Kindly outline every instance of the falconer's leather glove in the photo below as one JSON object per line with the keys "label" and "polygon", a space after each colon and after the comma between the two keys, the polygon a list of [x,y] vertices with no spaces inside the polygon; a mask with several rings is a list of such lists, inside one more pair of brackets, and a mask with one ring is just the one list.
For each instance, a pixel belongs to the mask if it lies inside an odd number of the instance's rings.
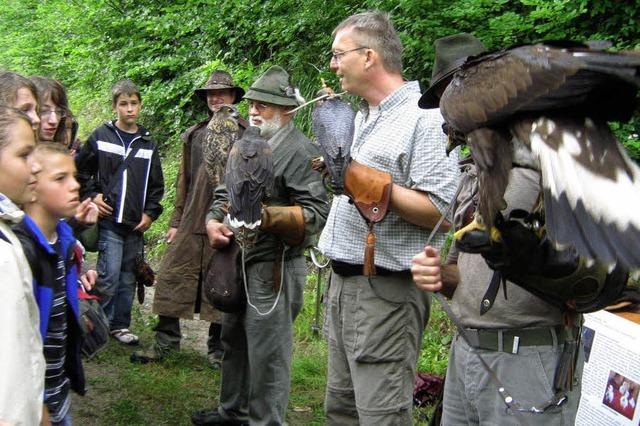
{"label": "falconer's leather glove", "polygon": [[[514,210],[505,218],[500,215],[496,218],[496,227],[500,232],[501,237],[499,242],[491,241],[485,232],[473,241],[472,232],[465,242],[457,241],[458,246],[464,251],[481,254],[490,268],[500,272],[502,278],[512,282],[550,303],[562,309],[569,308],[581,313],[586,313],[601,309],[616,299],[623,289],[629,273],[620,265],[610,268],[596,261],[590,261],[579,256],[575,248],[557,249],[533,224],[537,217],[522,210]],[[495,290],[487,292],[495,296]]]}
{"label": "falconer's leather glove", "polygon": [[260,229],[264,231],[270,232],[278,236],[283,242],[289,246],[295,246],[300,244],[304,241],[305,233],[305,223],[303,214],[303,210],[301,206],[268,206],[263,208]]}
{"label": "falconer's leather glove", "polygon": [[385,216],[389,207],[392,187],[393,183],[391,174],[374,169],[352,160],[346,168],[344,179],[344,186],[345,194],[350,197],[360,213],[369,221],[375,223],[380,222]]}

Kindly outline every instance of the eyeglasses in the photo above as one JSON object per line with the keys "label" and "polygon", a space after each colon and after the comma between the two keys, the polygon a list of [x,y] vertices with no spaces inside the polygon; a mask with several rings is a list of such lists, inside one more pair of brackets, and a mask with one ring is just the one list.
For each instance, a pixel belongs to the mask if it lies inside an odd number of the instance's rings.
{"label": "eyeglasses", "polygon": [[66,111],[62,109],[41,109],[39,113],[41,119],[42,118],[50,117],[52,115],[50,114],[54,114],[60,119],[62,119],[66,117]]}
{"label": "eyeglasses", "polygon": [[264,111],[265,110],[271,106],[269,105],[254,101],[250,101],[249,106],[250,110],[252,108],[254,108],[260,112]]}
{"label": "eyeglasses", "polygon": [[346,54],[352,52],[364,49],[368,49],[370,47],[364,46],[360,47],[359,47],[341,52],[332,52],[328,53],[331,55],[331,60],[336,60],[334,61],[340,62],[342,57]]}

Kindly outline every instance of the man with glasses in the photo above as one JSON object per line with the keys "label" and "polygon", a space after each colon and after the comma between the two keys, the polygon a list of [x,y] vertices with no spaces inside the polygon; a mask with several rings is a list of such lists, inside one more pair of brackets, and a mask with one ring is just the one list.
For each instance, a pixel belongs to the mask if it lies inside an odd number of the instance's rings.
{"label": "man with glasses", "polygon": [[[308,139],[294,126],[292,109],[304,102],[285,70],[278,66],[273,66],[254,82],[244,97],[249,101],[250,124],[259,128],[260,136],[267,139],[272,151],[275,184],[271,195],[265,200],[260,231],[253,246],[245,248],[244,256],[246,272],[247,306],[243,313],[223,314],[222,341],[225,353],[222,363],[222,369],[219,407],[210,411],[200,411],[192,415],[193,424],[200,425],[268,424],[273,425],[284,425],[290,386],[290,370],[293,345],[292,325],[303,304],[303,288],[306,281],[306,264],[303,252],[325,223],[328,207],[327,197],[320,174],[311,169],[311,160],[319,154]],[[212,247],[219,248],[227,246],[233,237],[231,229],[223,223],[226,213],[227,194],[224,185],[218,187],[207,220],[207,231]]]}
{"label": "man with glasses", "polygon": [[[345,174],[345,190],[356,202],[374,194],[387,194],[386,198],[372,200],[380,207],[389,209],[386,217],[375,225],[375,255],[371,256],[371,230],[345,194],[335,197],[318,247],[332,260],[332,273],[328,303],[329,354],[325,408],[329,425],[386,425],[411,424],[412,391],[416,366],[423,331],[428,319],[430,299],[413,285],[410,270],[412,256],[423,248],[430,232],[453,197],[457,178],[456,155],[448,158],[445,153],[445,137],[441,130],[442,118],[438,110],[424,111],[417,106],[420,93],[418,82],[405,82],[402,77],[402,45],[387,14],[376,11],[351,16],[338,25],[333,34],[331,68],[338,76],[343,89],[363,98],[363,106],[355,117],[355,133],[351,151],[353,159]],[[444,243],[445,235],[440,231],[432,241],[438,248]]]}

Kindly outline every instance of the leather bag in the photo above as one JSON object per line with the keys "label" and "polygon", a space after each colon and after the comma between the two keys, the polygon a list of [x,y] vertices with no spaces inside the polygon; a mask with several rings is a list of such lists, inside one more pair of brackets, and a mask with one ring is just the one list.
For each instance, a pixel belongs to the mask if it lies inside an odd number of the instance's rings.
{"label": "leather bag", "polygon": [[246,304],[246,296],[243,281],[241,267],[241,248],[234,238],[226,247],[214,250],[212,257],[207,268],[203,284],[205,296],[214,308],[227,313],[235,313],[244,311]]}
{"label": "leather bag", "polygon": [[106,315],[98,302],[97,297],[89,294],[80,289],[78,290],[80,318],[79,323],[82,334],[82,339],[81,350],[82,354],[91,359],[99,350],[105,346],[109,338],[109,322]]}

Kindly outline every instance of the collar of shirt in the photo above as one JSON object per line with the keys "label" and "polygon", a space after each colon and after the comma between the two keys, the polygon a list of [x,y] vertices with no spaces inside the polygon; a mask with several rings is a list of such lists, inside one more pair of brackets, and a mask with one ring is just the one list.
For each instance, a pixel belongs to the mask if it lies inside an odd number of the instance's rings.
{"label": "collar of shirt", "polygon": [[[386,97],[381,101],[377,108],[380,114],[387,110],[393,109],[397,105],[407,101],[407,98],[410,93],[420,90],[418,81],[408,81]],[[360,104],[360,110],[364,117],[368,117],[370,108],[372,108],[367,101],[363,99]]]}
{"label": "collar of shirt", "polygon": [[0,193],[0,219],[5,220],[11,223],[19,223],[22,219],[24,215],[23,211],[21,210],[7,197],[4,194]]}

